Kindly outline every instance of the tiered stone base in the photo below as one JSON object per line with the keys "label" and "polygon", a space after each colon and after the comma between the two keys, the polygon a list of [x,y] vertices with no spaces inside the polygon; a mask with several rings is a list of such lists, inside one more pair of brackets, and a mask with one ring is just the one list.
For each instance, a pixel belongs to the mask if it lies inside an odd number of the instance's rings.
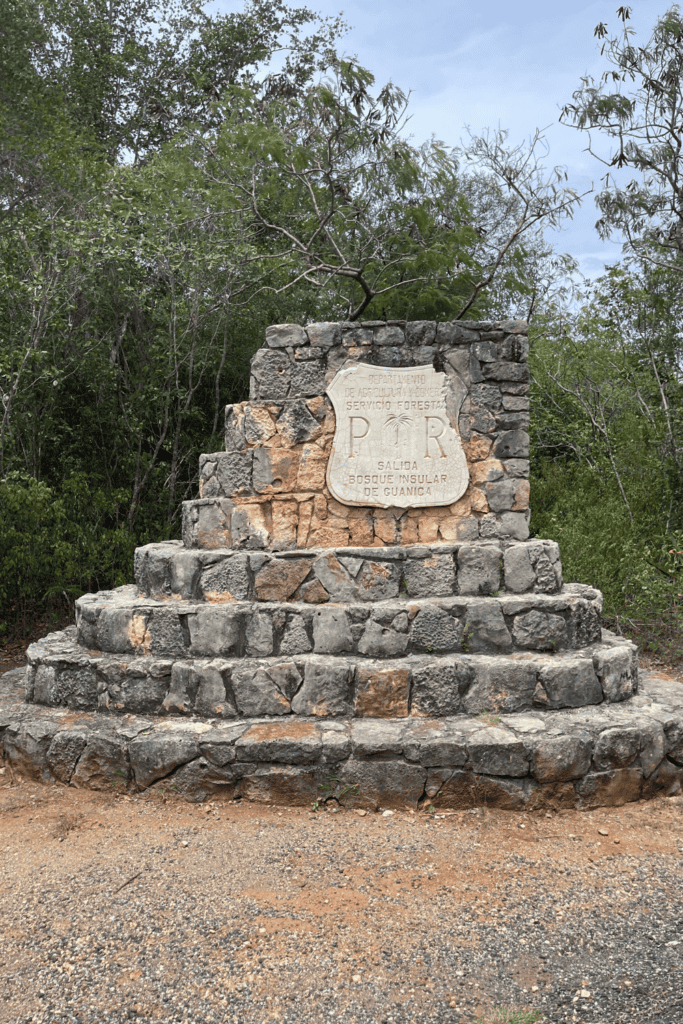
{"label": "tiered stone base", "polygon": [[683,685],[661,676],[648,675],[641,679],[640,692],[626,703],[535,713],[445,717],[441,719],[341,719],[291,716],[283,720],[245,718],[228,722],[84,712],[29,704],[24,701],[24,669],[0,676],[0,739],[3,755],[16,770],[41,780],[101,789],[163,789],[194,801],[240,798],[264,802],[301,804],[334,797],[347,807],[417,807],[426,803],[438,808],[489,805],[512,809],[529,809],[542,806],[589,808],[679,792],[683,770]]}

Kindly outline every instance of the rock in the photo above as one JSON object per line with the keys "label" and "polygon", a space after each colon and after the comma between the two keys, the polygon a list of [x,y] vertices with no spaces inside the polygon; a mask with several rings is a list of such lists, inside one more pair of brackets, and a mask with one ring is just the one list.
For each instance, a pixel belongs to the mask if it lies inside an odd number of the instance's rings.
{"label": "rock", "polygon": [[539,682],[546,696],[542,704],[549,708],[578,707],[600,703],[602,699],[602,689],[593,668],[592,661],[586,658],[564,658],[544,666],[539,673]]}
{"label": "rock", "polygon": [[129,784],[131,773],[126,738],[109,733],[102,732],[88,737],[88,742],[71,776],[70,784],[95,789],[125,788]]}
{"label": "rock", "polygon": [[271,348],[282,348],[299,346],[306,343],[307,338],[303,328],[296,324],[281,324],[266,327],[266,345]]}
{"label": "rock", "polygon": [[46,760],[51,772],[57,780],[65,784],[70,782],[77,763],[87,743],[87,732],[69,729],[63,729],[56,732],[47,752]]}
{"label": "rock", "polygon": [[404,633],[396,632],[392,629],[385,628],[371,619],[365,627],[363,634],[358,643],[358,652],[369,657],[392,657],[405,653],[408,643],[408,636]]}
{"label": "rock", "polygon": [[403,754],[403,749],[402,737],[406,726],[402,723],[390,722],[366,721],[351,722],[351,738],[353,755],[358,758],[386,756],[388,754]]}
{"label": "rock", "polygon": [[489,595],[499,591],[501,584],[501,571],[502,551],[497,545],[480,544],[462,544],[458,552],[458,587],[460,594]]}
{"label": "rock", "polygon": [[452,555],[434,554],[424,559],[408,558],[403,566],[403,574],[407,592],[410,597],[424,597],[447,596],[453,594],[455,587],[456,570]]}
{"label": "rock", "polygon": [[356,686],[355,715],[359,717],[390,718],[405,718],[408,714],[408,710],[411,674],[409,669],[395,665],[390,667],[371,667],[359,666],[356,671]]}
{"label": "rock", "polygon": [[129,746],[130,763],[137,785],[142,788],[146,788],[153,782],[171,773],[173,769],[196,758],[199,754],[196,734],[189,732],[184,732],[176,727],[164,732],[156,732],[149,735],[144,735],[134,738]]}
{"label": "rock", "polygon": [[562,782],[579,778],[586,774],[590,767],[593,744],[591,738],[588,734],[565,736],[546,736],[534,737],[531,747],[531,771],[534,778],[541,783],[551,783]]}
{"label": "rock", "polygon": [[536,685],[536,674],[537,666],[532,662],[514,661],[501,657],[491,657],[478,663],[474,678],[468,690],[463,696],[463,709],[469,714],[478,714],[486,711],[495,714],[503,712],[509,713],[531,708]]}
{"label": "rock", "polygon": [[273,652],[273,623],[272,616],[265,612],[254,612],[248,621],[245,633],[247,655],[252,657],[267,656]]}
{"label": "rock", "polygon": [[410,642],[417,650],[428,651],[449,651],[457,649],[463,629],[461,622],[452,616],[447,609],[435,605],[421,608],[413,620],[410,629]]}
{"label": "rock", "polygon": [[254,586],[258,599],[264,601],[285,601],[292,596],[298,587],[308,575],[311,569],[311,561],[307,559],[286,559],[282,558],[273,561],[266,565],[255,577]]}
{"label": "rock", "polygon": [[[322,432],[319,422],[311,414],[303,398],[287,403],[277,420],[277,431],[291,445],[302,444],[318,437]],[[306,371],[307,366],[295,367],[294,372],[298,379]],[[298,390],[294,393],[302,394],[305,390]]]}
{"label": "rock", "polygon": [[475,773],[498,776],[527,776],[529,769],[529,759],[523,743],[513,734],[504,729],[491,726],[480,730],[467,738],[468,763]]}
{"label": "rock", "polygon": [[246,555],[233,554],[233,555],[203,569],[200,574],[199,585],[200,596],[208,602],[215,603],[244,600],[249,597],[249,579]]}
{"label": "rock", "polygon": [[596,652],[593,659],[595,670],[601,685],[605,701],[616,702],[624,700],[631,696],[635,691],[631,648],[625,646],[621,646],[610,649],[606,649]]}
{"label": "rock", "polygon": [[632,764],[636,759],[640,751],[641,744],[640,729],[636,726],[618,726],[613,728],[602,731],[596,740],[593,758],[594,767],[599,771],[624,768]]}
{"label": "rock", "polygon": [[241,622],[238,613],[231,607],[224,604],[200,606],[194,613],[187,615],[187,625],[190,640],[189,653],[195,657],[225,655],[238,652],[241,632]]}
{"label": "rock", "polygon": [[566,640],[566,628],[564,619],[559,615],[542,612],[535,609],[527,613],[515,616],[513,623],[512,634],[515,643],[524,649],[553,651],[563,647]]}
{"label": "rock", "polygon": [[304,683],[292,701],[292,711],[298,715],[333,716],[352,716],[352,688],[353,668],[340,659],[331,664],[331,659],[318,658],[307,661],[304,674]]}
{"label": "rock", "polygon": [[290,713],[290,702],[286,695],[281,691],[271,676],[261,667],[255,667],[246,662],[235,666],[232,671],[232,687],[237,708],[241,715],[252,717],[286,715]]}
{"label": "rock", "polygon": [[251,762],[270,762],[294,764],[306,764],[316,761],[321,752],[322,746],[320,732],[314,724],[300,721],[257,724],[248,729],[235,743],[236,760]]}
{"label": "rock", "polygon": [[345,601],[352,600],[357,596],[358,590],[356,584],[346,569],[335,556],[330,554],[316,559],[313,565],[313,572],[324,588],[325,593],[334,601]]}
{"label": "rock", "polygon": [[312,645],[306,629],[303,617],[300,615],[293,615],[290,618],[285,629],[279,649],[280,654],[291,655],[305,653],[312,650]]}
{"label": "rock", "polygon": [[250,400],[257,399],[276,402],[284,400],[288,396],[291,379],[291,363],[286,353],[264,349],[259,349],[251,360]]}
{"label": "rock", "polygon": [[469,658],[444,658],[431,661],[426,661],[419,666],[413,666],[413,676],[411,706],[413,716],[421,716],[438,717],[459,714],[462,708],[461,693],[466,692],[474,677],[474,668]]}
{"label": "rock", "polygon": [[333,654],[352,650],[354,645],[348,616],[346,612],[337,608],[323,608],[313,613],[313,643],[315,652]]}
{"label": "rock", "polygon": [[461,647],[469,653],[486,652],[506,652],[512,650],[512,639],[505,623],[499,603],[491,600],[481,600],[468,603],[466,622],[462,636]]}

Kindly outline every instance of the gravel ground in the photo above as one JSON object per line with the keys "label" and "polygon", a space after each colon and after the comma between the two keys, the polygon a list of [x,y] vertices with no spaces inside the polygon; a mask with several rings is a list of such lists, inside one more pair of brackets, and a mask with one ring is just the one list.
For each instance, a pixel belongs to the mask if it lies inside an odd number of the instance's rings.
{"label": "gravel ground", "polygon": [[163,1022],[169,1024],[262,1024],[270,1023],[468,1024],[499,1019],[496,1010],[539,1011],[538,1021],[586,1024],[680,1024],[683,1020],[683,803],[679,797],[584,813],[522,814],[483,809],[434,816],[407,813],[367,814],[236,804],[192,806],[151,793],[145,798],[43,786],[13,777],[8,767],[0,777],[0,1023]]}

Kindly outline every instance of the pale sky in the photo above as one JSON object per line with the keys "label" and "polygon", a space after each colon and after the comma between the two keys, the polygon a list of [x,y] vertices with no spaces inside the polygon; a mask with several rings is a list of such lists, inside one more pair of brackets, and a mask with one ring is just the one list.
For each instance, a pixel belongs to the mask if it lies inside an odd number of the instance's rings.
{"label": "pale sky", "polygon": [[[342,13],[352,29],[339,45],[344,52],[355,55],[374,74],[378,87],[390,80],[410,94],[410,131],[416,144],[434,135],[450,146],[465,138],[467,124],[476,135],[487,128],[508,128],[510,143],[524,142],[538,128],[545,128],[549,149],[547,166],[564,165],[571,185],[580,192],[599,182],[607,169],[585,151],[587,135],[558,123],[561,105],[569,101],[586,72],[598,78],[607,65],[593,31],[599,22],[607,22],[609,34],[617,34],[621,23],[615,14],[620,0],[562,3],[557,0],[467,0],[308,0],[307,7],[326,15]],[[604,264],[618,259],[621,251],[619,239],[603,244],[593,227],[598,215],[591,195],[562,232],[547,235],[557,249],[578,258],[583,272],[592,278],[602,272]],[[645,45],[657,20],[672,4],[650,0],[632,0],[631,25],[636,31],[635,43]],[[212,9],[239,10],[243,5],[233,0],[217,0]],[[599,148],[606,156],[610,148],[606,138]]]}

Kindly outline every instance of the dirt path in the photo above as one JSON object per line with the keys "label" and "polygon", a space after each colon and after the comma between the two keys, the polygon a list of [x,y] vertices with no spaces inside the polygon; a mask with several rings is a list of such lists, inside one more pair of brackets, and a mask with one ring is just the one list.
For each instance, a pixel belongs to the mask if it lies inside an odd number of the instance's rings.
{"label": "dirt path", "polygon": [[683,1017],[683,802],[677,798],[591,812],[529,815],[485,810],[431,816],[397,812],[385,815],[236,804],[194,806],[154,796],[121,796],[40,785],[12,778],[7,767],[0,779],[0,1022],[223,1022],[234,1024],[361,1022],[393,1024],[493,1021],[498,1007],[540,1011],[539,1020],[585,1024],[679,1024]]}

